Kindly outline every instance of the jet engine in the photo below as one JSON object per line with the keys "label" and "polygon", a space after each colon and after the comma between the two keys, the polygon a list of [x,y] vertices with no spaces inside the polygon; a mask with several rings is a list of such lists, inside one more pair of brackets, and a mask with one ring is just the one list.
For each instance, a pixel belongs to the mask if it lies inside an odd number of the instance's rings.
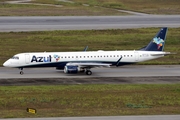
{"label": "jet engine", "polygon": [[68,73],[67,74],[69,73],[73,73],[84,72],[84,69],[79,68],[81,67],[75,66],[65,66],[64,69],[64,73]]}

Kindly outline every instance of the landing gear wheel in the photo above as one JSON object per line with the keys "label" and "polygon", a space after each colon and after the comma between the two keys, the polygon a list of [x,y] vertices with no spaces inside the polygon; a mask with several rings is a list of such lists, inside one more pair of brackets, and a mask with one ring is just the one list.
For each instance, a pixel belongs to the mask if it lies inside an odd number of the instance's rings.
{"label": "landing gear wheel", "polygon": [[23,75],[24,74],[23,69],[24,68],[19,68],[20,70],[20,75]]}
{"label": "landing gear wheel", "polygon": [[22,71],[20,71],[20,74],[23,75],[25,73]]}
{"label": "landing gear wheel", "polygon": [[87,75],[91,75],[93,73],[89,70],[87,70],[86,73]]}

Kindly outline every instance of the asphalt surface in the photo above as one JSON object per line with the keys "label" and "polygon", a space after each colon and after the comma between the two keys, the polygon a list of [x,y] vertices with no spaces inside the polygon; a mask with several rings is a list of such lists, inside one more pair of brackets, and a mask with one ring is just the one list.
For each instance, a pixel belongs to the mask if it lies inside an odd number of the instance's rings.
{"label": "asphalt surface", "polygon": [[154,27],[180,27],[180,15],[146,15],[142,16],[133,15],[129,16],[46,16],[42,17],[40,16],[36,16],[30,17],[32,16],[26,17],[0,17],[0,32],[21,31],[34,31],[55,30],[81,30],[102,29],[118,29],[133,28]]}
{"label": "asphalt surface", "polygon": [[57,117],[49,118],[16,118],[2,119],[5,120],[178,120],[180,119],[180,115],[154,115],[150,116],[148,115],[146,116],[111,116],[103,117],[105,116],[101,117],[63,117],[55,118]]}
{"label": "asphalt surface", "polygon": [[28,68],[24,69],[25,74],[21,75],[19,74],[19,70],[16,68],[7,68],[1,67],[0,70],[0,84],[1,86],[14,85],[48,85],[69,84],[175,84],[180,83],[180,65],[156,65],[152,66],[144,65],[129,65],[131,66],[127,66],[108,68],[97,68],[92,69],[93,74],[90,76],[84,74],[86,73],[70,74],[65,74],[61,69],[60,71],[55,69],[56,68]]}

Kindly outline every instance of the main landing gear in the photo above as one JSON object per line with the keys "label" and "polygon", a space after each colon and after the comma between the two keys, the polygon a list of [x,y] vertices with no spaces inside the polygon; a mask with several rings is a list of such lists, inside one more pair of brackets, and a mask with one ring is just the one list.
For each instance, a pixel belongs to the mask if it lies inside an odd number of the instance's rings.
{"label": "main landing gear", "polygon": [[20,70],[20,75],[23,75],[24,74],[23,69],[24,68],[19,68]]}
{"label": "main landing gear", "polygon": [[86,73],[88,75],[92,75],[92,72],[89,70],[87,70]]}

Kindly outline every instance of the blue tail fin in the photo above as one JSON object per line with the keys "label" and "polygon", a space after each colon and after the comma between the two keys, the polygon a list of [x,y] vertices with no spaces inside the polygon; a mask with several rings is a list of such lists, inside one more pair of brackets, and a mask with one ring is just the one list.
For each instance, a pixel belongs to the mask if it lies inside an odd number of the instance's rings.
{"label": "blue tail fin", "polygon": [[166,28],[168,27],[163,27],[165,28],[161,28],[160,30],[156,35],[147,46],[141,49],[141,50],[148,51],[163,51],[164,46],[165,44],[166,34],[168,29]]}

